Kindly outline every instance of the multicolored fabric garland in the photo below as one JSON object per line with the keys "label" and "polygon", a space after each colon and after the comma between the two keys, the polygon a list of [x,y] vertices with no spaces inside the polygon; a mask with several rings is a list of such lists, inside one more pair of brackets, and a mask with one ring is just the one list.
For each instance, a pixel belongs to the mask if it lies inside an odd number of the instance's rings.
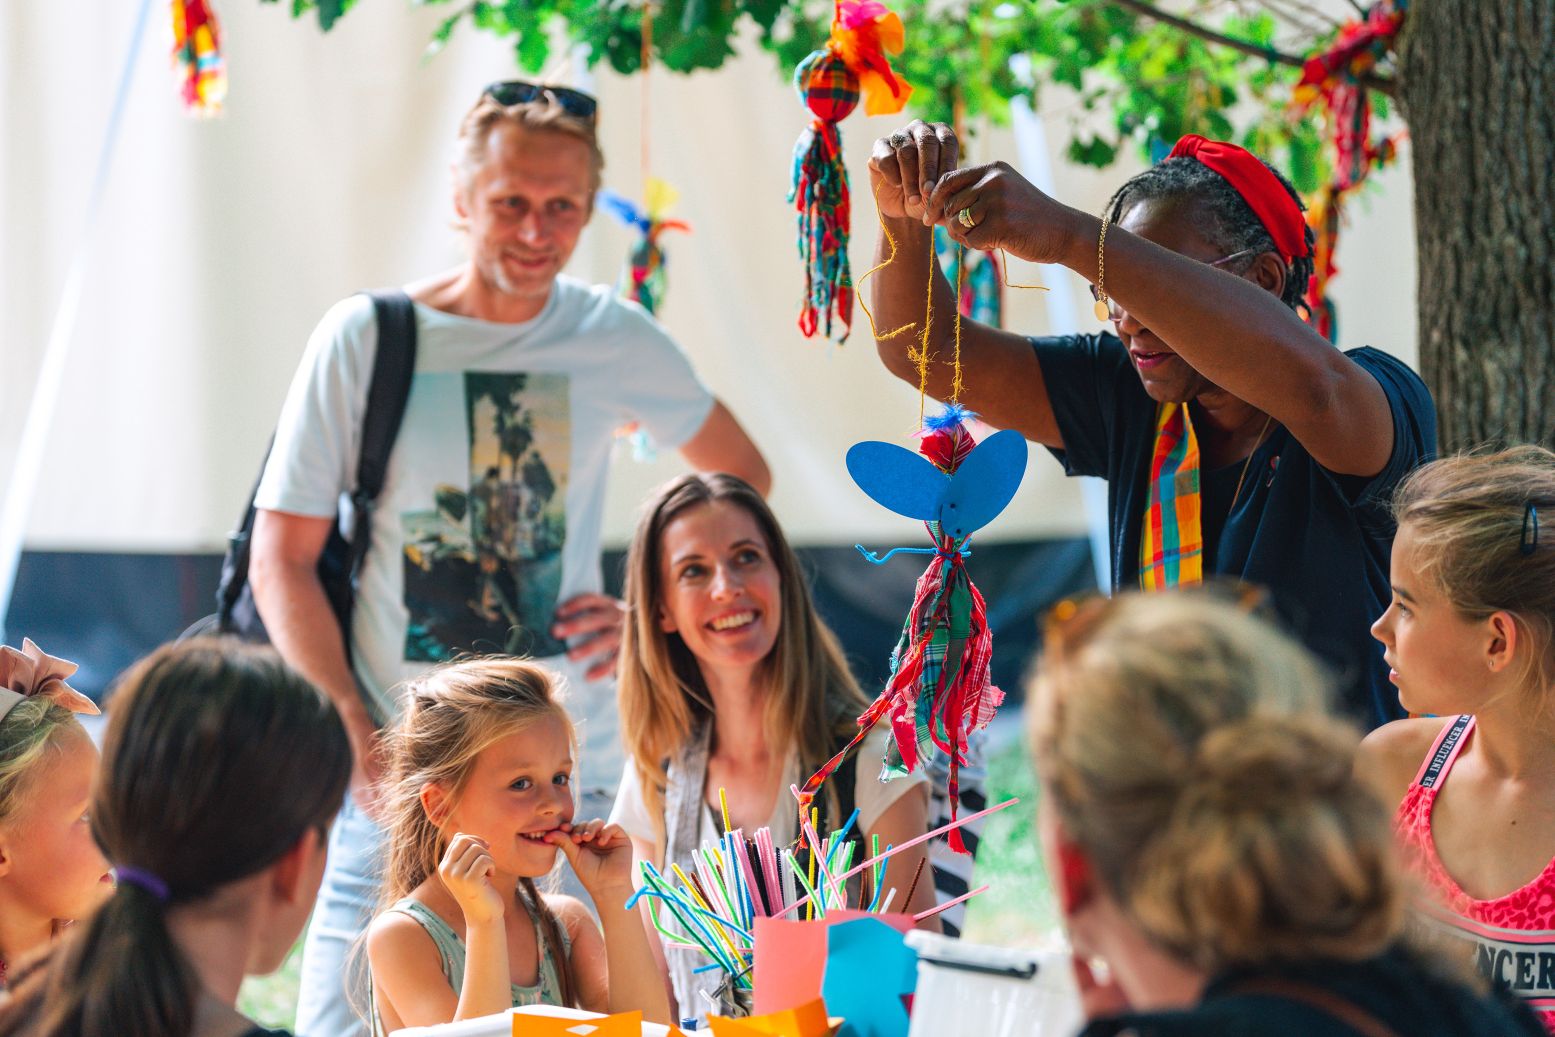
{"label": "multicolored fabric garland", "polygon": [[[814,117],[800,138],[794,152],[789,199],[799,211],[797,246],[805,268],[805,290],[798,323],[803,335],[811,338],[821,329],[825,337],[845,340],[850,329],[854,296],[847,252],[851,214],[846,167],[843,162],[837,122],[852,111],[859,99],[857,78],[838,57],[825,50],[813,52],[796,70],[795,85]],[[834,321],[840,325],[840,334],[834,334]]]}
{"label": "multicolored fabric garland", "polygon": [[889,114],[902,110],[912,89],[891,70],[887,55],[901,52],[905,34],[899,17],[874,0],[839,0],[827,46],[808,55],[795,70],[795,88],[811,114],[811,121],[795,146],[788,199],[798,211],[798,248],[805,267],[805,289],[798,324],[806,338],[819,332],[843,342],[850,330],[854,293],[847,253],[851,220],[849,190],[837,124],[857,107],[862,96],[867,114]]}
{"label": "multicolored fabric garland", "polygon": [[1316,238],[1314,272],[1305,298],[1315,326],[1332,341],[1337,339],[1334,309],[1327,295],[1327,282],[1339,271],[1333,260],[1345,201],[1376,168],[1384,167],[1396,159],[1397,137],[1372,136],[1370,92],[1363,80],[1388,55],[1404,21],[1409,0],[1379,0],[1363,18],[1344,25],[1332,47],[1307,59],[1294,98],[1296,111],[1301,114],[1319,102],[1325,107],[1333,146],[1333,178],[1308,208],[1307,218]]}
{"label": "multicolored fabric garland", "polygon": [[644,206],[640,207],[618,193],[605,189],[599,191],[599,200],[604,209],[640,234],[640,239],[633,247],[623,268],[618,286],[621,295],[636,302],[650,313],[655,313],[664,299],[666,258],[658,237],[665,231],[691,231],[690,225],[683,221],[667,219],[667,214],[679,198],[677,192],[664,181],[651,177],[646,181]]}
{"label": "multicolored fabric garland", "polygon": [[224,61],[220,52],[220,31],[214,13],[204,0],[172,0],[173,61],[180,80],[182,97],[187,110],[199,116],[212,116],[218,114],[227,92],[227,84]]}
{"label": "multicolored fabric garland", "polygon": [[1203,583],[1203,541],[1201,516],[1200,453],[1186,404],[1162,404],[1158,411],[1157,428],[1151,466],[1148,503],[1142,522],[1140,545],[1140,586],[1146,591]]}

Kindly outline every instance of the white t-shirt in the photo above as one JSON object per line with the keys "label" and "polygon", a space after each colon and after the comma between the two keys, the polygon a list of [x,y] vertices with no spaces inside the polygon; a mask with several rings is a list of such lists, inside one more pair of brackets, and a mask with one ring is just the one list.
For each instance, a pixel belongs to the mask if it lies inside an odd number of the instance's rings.
{"label": "white t-shirt", "polygon": [[[622,760],[613,681],[586,682],[549,632],[556,605],[579,593],[601,591],[600,540],[608,471],[616,429],[636,421],[662,449],[677,449],[701,429],[715,401],[679,348],[644,310],[615,296],[611,289],[561,277],[539,316],[512,325],[456,316],[416,303],[418,346],[414,381],[374,515],[372,540],[353,617],[353,662],[357,677],[385,719],[398,714],[392,686],[459,652],[526,654],[552,663],[570,680],[569,707],[580,726],[579,784],[609,786]],[[261,508],[318,517],[340,515],[348,533],[362,419],[378,340],[372,301],[358,294],[332,306],[313,333],[287,398],[255,503]]]}
{"label": "white t-shirt", "polygon": [[[908,791],[928,783],[928,778],[922,769],[884,781],[879,780],[880,764],[886,748],[888,731],[882,725],[869,733],[855,751],[857,755],[854,804],[860,813],[855,827],[858,832],[868,832],[891,806]],[[658,846],[660,860],[652,862],[656,867],[664,867],[663,824],[649,813],[636,767],[629,761],[623,771],[610,821],[620,825],[629,836]],[[791,753],[785,767],[772,815],[766,824],[777,846],[793,843],[797,837],[797,804],[789,790],[790,786],[801,786],[810,774],[800,774],[797,754]],[[698,841],[717,844],[722,828],[704,794]]]}

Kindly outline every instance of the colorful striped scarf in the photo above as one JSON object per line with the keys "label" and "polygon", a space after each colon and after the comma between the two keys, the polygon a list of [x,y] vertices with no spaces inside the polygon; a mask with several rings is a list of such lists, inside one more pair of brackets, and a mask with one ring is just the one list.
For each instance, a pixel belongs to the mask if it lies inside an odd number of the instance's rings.
{"label": "colorful striped scarf", "polygon": [[1140,586],[1147,591],[1201,583],[1203,579],[1203,539],[1201,519],[1200,452],[1186,404],[1160,404],[1150,472],[1149,498],[1142,524],[1140,547]]}

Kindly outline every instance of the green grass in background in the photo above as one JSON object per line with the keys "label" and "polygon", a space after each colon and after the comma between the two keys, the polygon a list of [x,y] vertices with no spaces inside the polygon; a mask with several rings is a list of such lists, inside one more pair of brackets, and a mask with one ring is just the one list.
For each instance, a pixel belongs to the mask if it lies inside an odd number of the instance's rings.
{"label": "green grass in background", "polygon": [[1006,946],[1038,946],[1050,944],[1058,928],[1058,917],[1046,871],[1042,863],[1035,825],[1038,791],[1024,737],[1018,737],[990,755],[988,769],[988,797],[991,805],[1017,795],[1021,802],[987,818],[978,851],[974,888],[987,882],[992,888],[969,902],[965,938],[975,942]]}

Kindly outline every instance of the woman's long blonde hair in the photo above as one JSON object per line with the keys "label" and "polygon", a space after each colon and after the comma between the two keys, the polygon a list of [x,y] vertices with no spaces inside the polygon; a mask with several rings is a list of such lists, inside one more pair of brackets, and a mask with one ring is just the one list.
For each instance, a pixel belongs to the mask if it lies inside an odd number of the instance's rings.
{"label": "woman's long blonde hair", "polygon": [[1045,796],[1068,835],[1090,857],[1106,890],[1154,944],[1212,975],[1233,966],[1324,957],[1358,961],[1374,956],[1400,937],[1406,900],[1394,854],[1388,811],[1353,775],[1357,732],[1325,711],[1329,681],[1304,649],[1263,622],[1201,592],[1176,592],[1098,600],[1052,630],[1033,690],[1033,752]]}
{"label": "woman's long blonde hair", "polygon": [[[1555,452],[1531,444],[1491,453],[1466,454],[1442,459],[1418,468],[1396,489],[1392,507],[1398,524],[1412,527],[1416,566],[1435,583],[1455,609],[1470,619],[1483,619],[1501,610],[1511,613],[1528,648],[1526,679],[1541,691],[1555,681]],[[1537,529],[1540,517],[1550,525],[1547,531]]]}
{"label": "woman's long blonde hair", "polygon": [[[551,674],[539,664],[511,658],[471,658],[439,666],[406,686],[404,715],[384,739],[389,761],[386,812],[386,866],[381,907],[388,908],[435,875],[448,840],[422,807],[422,791],[434,783],[447,790],[450,806],[462,795],[479,753],[499,739],[549,718],[559,718],[567,727],[569,740],[576,744],[571,722],[559,699]],[[555,955],[563,1005],[578,1008],[578,984],[560,922],[546,904],[532,878],[520,878],[519,887],[525,908],[539,921],[545,944]]]}
{"label": "woman's long blonde hair", "polygon": [[758,492],[742,480],[727,474],[687,474],[663,486],[644,507],[628,552],[625,591],[628,613],[622,644],[618,694],[625,743],[639,775],[650,816],[661,817],[668,760],[688,743],[696,723],[711,716],[713,708],[699,665],[679,634],[663,632],[659,621],[662,605],[662,540],[666,526],[688,510],[722,500],[744,509],[759,526],[780,579],[781,617],[776,643],[765,662],[764,728],[769,746],[776,755],[797,748],[802,771],[817,768],[834,754],[838,737],[855,732],[854,719],[868,702],[851,673],[838,640],[816,612],[801,566],[769,507]]}

